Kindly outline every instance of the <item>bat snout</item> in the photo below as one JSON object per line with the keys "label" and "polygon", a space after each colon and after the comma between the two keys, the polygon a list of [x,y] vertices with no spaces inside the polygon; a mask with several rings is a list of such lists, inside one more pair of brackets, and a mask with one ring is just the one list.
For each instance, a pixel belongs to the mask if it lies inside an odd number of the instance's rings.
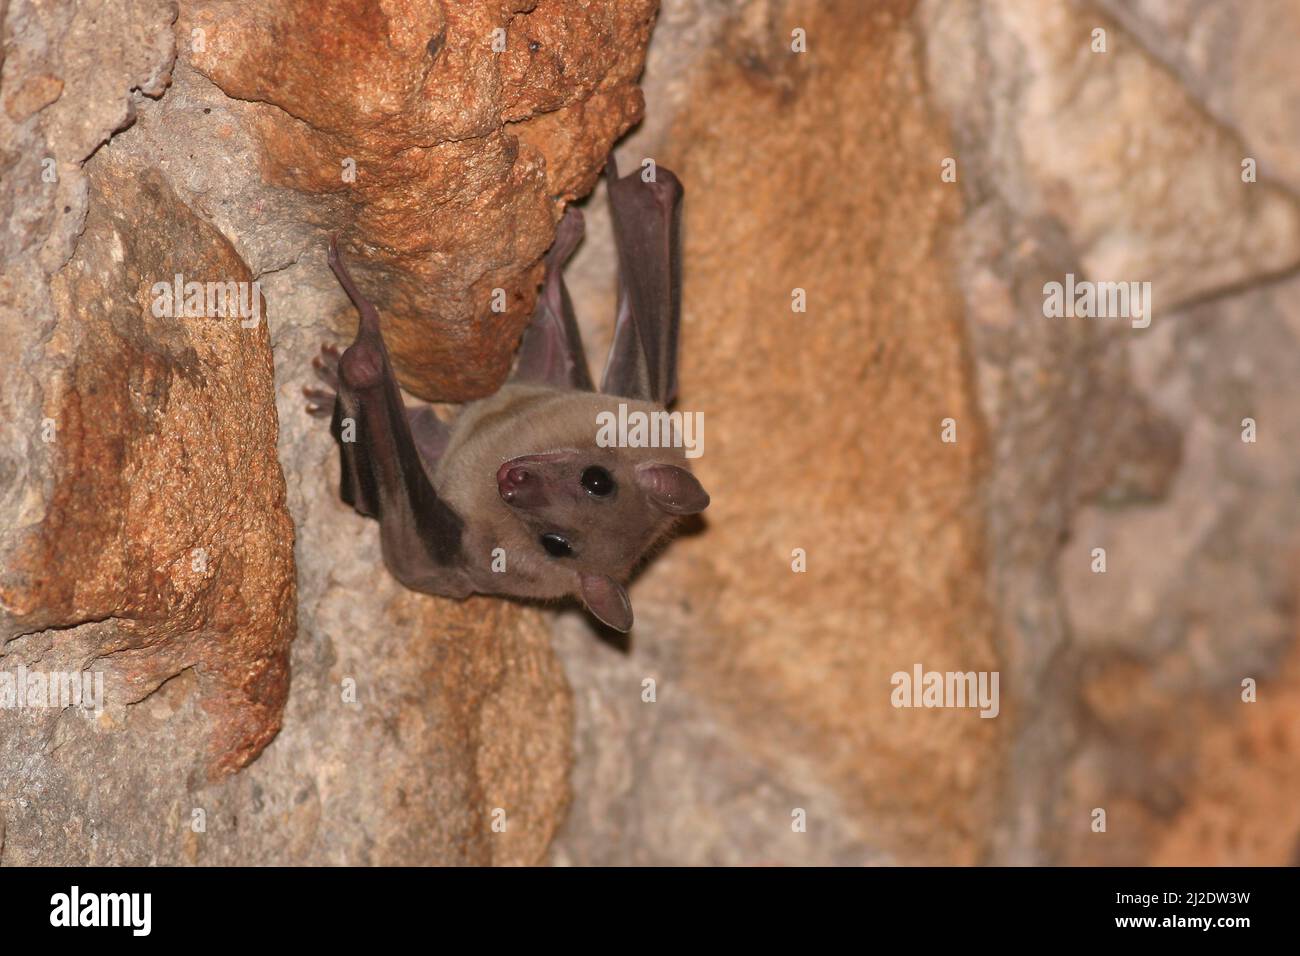
{"label": "bat snout", "polygon": [[527,508],[537,507],[545,502],[546,496],[541,476],[518,459],[513,459],[502,464],[498,470],[496,476],[499,494],[503,501],[514,507]]}

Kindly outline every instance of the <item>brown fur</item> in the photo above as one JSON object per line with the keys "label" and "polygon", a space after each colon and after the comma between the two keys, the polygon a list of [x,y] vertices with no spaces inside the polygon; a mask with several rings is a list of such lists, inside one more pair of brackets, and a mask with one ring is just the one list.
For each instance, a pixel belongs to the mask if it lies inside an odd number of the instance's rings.
{"label": "brown fur", "polygon": [[[680,448],[604,448],[596,446],[597,414],[625,403],[630,411],[663,411],[659,405],[600,394],[528,385],[507,385],[492,397],[466,406],[454,425],[451,440],[434,474],[434,486],[453,508],[468,519],[464,547],[469,576],[477,591],[551,599],[579,592],[579,574],[607,575],[624,582],[639,560],[672,525],[675,517],[655,506],[636,478],[637,465],[658,462],[685,467],[685,456]],[[501,498],[495,475],[503,462],[524,455],[544,454],[559,451],[573,452],[569,459],[537,466],[549,496],[546,504],[533,510],[513,507]],[[578,479],[588,465],[601,465],[614,476],[618,490],[606,500],[587,495]],[[552,558],[539,543],[541,533],[562,532],[573,546],[573,557]],[[507,574],[491,571],[493,549],[505,549]]]}

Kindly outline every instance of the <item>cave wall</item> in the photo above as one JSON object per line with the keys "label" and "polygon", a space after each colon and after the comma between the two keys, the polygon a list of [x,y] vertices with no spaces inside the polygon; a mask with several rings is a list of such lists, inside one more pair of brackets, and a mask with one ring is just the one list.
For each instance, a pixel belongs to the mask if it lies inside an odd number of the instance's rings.
{"label": "cave wall", "polygon": [[[654,14],[652,3],[91,3],[60,5],[17,2],[4,7],[5,336],[4,416],[3,665],[5,672],[102,674],[103,710],[13,708],[0,713],[0,858],[4,863],[525,863],[541,861],[568,800],[571,700],[541,613],[498,601],[446,602],[406,593],[383,571],[373,527],[337,501],[337,457],[327,430],[304,414],[301,392],[320,341],[345,342],[356,319],[323,263],[328,236],[338,233],[393,328],[393,350],[412,393],[456,401],[490,390],[506,367],[535,295],[535,281],[565,200],[591,187],[612,141],[641,116],[636,83]],[[257,315],[201,318],[157,314],[154,284],[184,281],[258,283]],[[492,289],[506,289],[508,309],[489,310]]]}
{"label": "cave wall", "polygon": [[[0,671],[102,673],[104,709],[0,709],[0,863],[1289,863],[1297,852],[1297,445],[1300,438],[1296,83],[1285,38],[1300,24],[1296,0],[884,0],[747,0],[560,0],[286,0],[49,4],[0,0],[4,59],[0,66],[0,362]],[[569,278],[597,368],[614,311],[613,258],[598,171],[614,142],[623,169],[653,157],[686,183],[682,408],[704,412],[707,448],[697,468],[714,504],[633,583],[638,626],[625,644],[601,638],[580,611],[546,612],[492,599],[451,602],[404,592],[381,568],[375,527],[338,503],[336,449],[299,394],[320,341],[346,342],[356,320],[323,261],[335,233],[382,313],[402,382],[413,395],[451,403],[491,392],[508,367],[563,205],[584,199],[589,231]],[[1043,318],[1042,286],[1065,275],[1153,283],[1152,325]],[[889,676],[917,663],[931,670],[999,670],[1000,714],[893,708]],[[197,281],[258,283],[258,321],[156,315],[154,285],[178,274]],[[1244,417],[1260,423],[1257,442],[1239,440]],[[1241,701],[1242,679],[1258,681],[1258,701]]]}
{"label": "cave wall", "polygon": [[[1296,77],[1284,39],[1300,16],[1298,3],[1118,2],[718,3],[666,2],[646,64],[647,121],[617,147],[621,167],[653,155],[687,182],[684,404],[704,409],[711,428],[700,471],[716,494],[707,532],[680,540],[636,585],[641,619],[631,656],[590,644],[577,614],[561,619],[559,647],[576,694],[578,756],[572,809],[552,855],[560,863],[845,863],[1287,864],[1296,858],[1300,821],[1295,808],[1297,620],[1297,327]],[[890,675],[920,662],[928,669],[1000,667],[1002,708],[998,718],[889,707]],[[1096,280],[1153,282],[1153,324],[1043,318],[1043,285],[1071,273]],[[608,314],[610,255],[596,211],[570,283],[585,315]],[[957,419],[957,445],[940,445],[940,418]],[[791,548],[808,548],[807,574],[790,573]],[[790,55],[793,29],[806,30],[807,54]],[[791,313],[793,288],[806,289],[808,313]],[[1260,422],[1256,443],[1241,442],[1244,417]],[[1095,547],[1107,549],[1107,573],[1092,573]],[[658,702],[641,701],[644,679],[656,678]],[[791,832],[794,810],[806,811],[807,832]],[[1257,182],[1242,181],[1245,158],[1256,160]],[[1242,701],[1244,679],[1258,685],[1255,703]],[[1107,52],[1091,51],[1100,27]]]}

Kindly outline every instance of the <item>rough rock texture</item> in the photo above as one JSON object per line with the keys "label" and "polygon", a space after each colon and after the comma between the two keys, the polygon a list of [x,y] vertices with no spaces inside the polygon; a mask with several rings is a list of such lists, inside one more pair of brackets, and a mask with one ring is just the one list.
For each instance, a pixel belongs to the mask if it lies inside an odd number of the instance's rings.
{"label": "rough rock texture", "polygon": [[[1299,676],[1294,646],[1286,663],[1274,672],[1274,679],[1261,685],[1263,706],[1244,710],[1233,719],[1222,720],[1224,707],[1213,708],[1201,723],[1206,732],[1197,749],[1189,778],[1180,781],[1185,798],[1170,825],[1152,827],[1156,840],[1146,859],[1159,866],[1213,865],[1218,866],[1249,865],[1294,866],[1300,863],[1300,807],[1294,797],[1300,790],[1300,738],[1296,729],[1300,722]],[[1135,818],[1140,823],[1149,821],[1149,811],[1142,807]]]}
{"label": "rough rock texture", "polygon": [[[1004,739],[1015,708],[990,721],[968,710],[908,711],[890,706],[890,676],[919,662],[933,670],[998,669],[981,547],[984,522],[976,495],[986,451],[969,375],[955,277],[935,252],[956,220],[961,198],[933,173],[950,148],[938,118],[912,106],[923,93],[923,63],[903,3],[876,5],[869,17],[847,2],[808,9],[762,4],[715,28],[715,46],[696,61],[688,86],[667,92],[680,103],[663,142],[633,141],[621,151],[629,167],[646,154],[677,171],[686,184],[687,275],[681,406],[705,412],[707,448],[696,469],[715,494],[704,532],[678,541],[641,581],[633,602],[658,618],[641,617],[628,661],[594,656],[573,636],[562,645],[579,700],[580,754],[574,812],[557,856],[566,862],[977,862],[993,820]],[[806,28],[813,53],[792,55],[788,31]],[[641,678],[658,677],[658,702],[641,703]],[[958,442],[939,440],[944,418],[958,420]],[[790,310],[795,288],[808,292],[807,313]],[[807,811],[807,833],[791,832],[796,807]],[[807,573],[791,570],[796,547],[807,551]],[[652,98],[659,64],[652,59],[646,76]],[[611,313],[592,295],[588,313]],[[848,102],[875,104],[872,110],[845,111]]]}
{"label": "rough rock texture", "polygon": [[[396,368],[411,391],[425,398],[457,402],[491,393],[502,380],[535,300],[541,256],[550,244],[565,202],[590,191],[613,141],[641,117],[642,97],[635,83],[654,16],[655,0],[590,4],[529,0],[508,3],[356,0],[267,0],[218,2],[185,5],[179,33],[190,38],[190,63],[230,97],[248,102],[234,108],[258,140],[263,180],[311,196],[318,221],[337,231],[355,254],[359,285],[386,316],[386,337]],[[493,289],[504,289],[506,308],[493,310]]]}
{"label": "rough rock texture", "polygon": [[[636,632],[624,643],[600,641],[577,611],[556,615],[480,598],[460,605],[406,593],[382,571],[373,527],[336,502],[336,450],[302,414],[306,356],[355,322],[323,264],[324,239],[338,232],[362,280],[382,307],[405,382],[414,393],[456,400],[490,391],[503,374],[534,296],[538,260],[565,205],[595,184],[607,148],[643,114],[637,85],[655,4],[642,1],[258,0],[0,5],[0,668],[103,671],[106,711],[96,721],[69,710],[0,711],[0,862],[861,864],[860,863],[1294,864],[1300,846],[1300,127],[1290,25],[1300,24],[1297,0],[664,0],[646,64],[644,124],[617,150],[631,169],[647,157],[675,169],[687,186],[683,408],[705,412],[706,519],[684,533],[635,581]],[[599,367],[614,311],[613,262],[602,189],[587,203],[588,238],[569,273],[594,365]],[[994,720],[969,710],[891,707],[891,674],[927,670],[999,670],[1001,710]],[[191,277],[260,282],[262,323],[156,317],[152,283]],[[1154,316],[1148,329],[1122,319],[1045,318],[1043,284],[1078,279],[1151,282]]]}
{"label": "rough rock texture", "polygon": [[1205,2],[1201,0],[1101,0],[1101,8],[1126,28],[1162,67],[1172,72],[1206,111],[1223,125],[1239,133],[1258,162],[1263,175],[1280,182],[1293,191],[1300,189],[1300,111],[1296,107],[1297,88],[1291,80],[1294,66],[1295,38],[1300,32],[1300,7],[1292,0],[1251,0],[1247,3]]}
{"label": "rough rock texture", "polygon": [[[562,625],[561,650],[577,694],[579,738],[574,810],[554,852],[556,861],[822,862],[937,861],[1148,863],[1293,862],[1300,833],[1294,810],[1294,669],[1300,512],[1294,506],[1297,432],[1296,280],[1273,281],[1300,261],[1294,188],[1293,53],[1276,29],[1300,15],[1300,4],[1164,3],[923,2],[864,17],[773,2],[726,8],[685,1],[665,4],[647,66],[647,125],[619,151],[626,165],[648,154],[684,172],[693,248],[688,263],[685,400],[712,413],[702,472],[717,494],[706,533],[675,544],[639,583],[642,618],[630,654],[588,650],[576,617]],[[910,738],[937,714],[887,711],[883,657],[985,666],[977,615],[947,612],[966,584],[992,598],[992,643],[1002,671],[1003,712],[985,735]],[[947,601],[880,574],[906,567],[877,529],[905,521],[909,508],[980,536],[966,580],[951,584]],[[1155,321],[1146,331],[1117,321],[1043,319],[1043,284],[1070,273],[1087,279],[1152,281]],[[947,349],[965,357],[949,372],[956,395],[969,388],[979,401],[951,413],[974,424],[974,471],[948,473],[924,458],[937,413],[927,405]],[[785,523],[853,545],[831,564],[866,591],[822,572],[813,549],[804,594],[779,593],[771,541]],[[609,312],[608,251],[590,239],[571,284],[589,315]],[[873,365],[855,379],[852,366],[891,344],[905,358],[910,333],[927,336],[926,360],[893,367],[905,383],[894,404]],[[746,348],[781,342],[762,369],[772,393],[736,392]],[[948,281],[961,292],[960,321],[931,324]],[[787,456],[746,420],[766,421],[801,454]],[[970,760],[962,785],[927,793],[927,784]],[[976,509],[943,483],[944,474],[975,482]],[[789,287],[808,288],[809,317],[788,313]],[[1255,445],[1239,441],[1245,416],[1269,424]],[[810,807],[808,834],[790,834],[790,807]],[[880,619],[912,608],[906,642]],[[812,716],[831,707],[857,721],[830,729]],[[808,30],[806,60],[788,54],[793,28]],[[859,428],[861,456],[830,436]],[[1108,548],[1108,573],[1091,573],[1091,550]],[[641,703],[643,678],[658,677],[658,703]],[[1259,183],[1242,182],[1242,158],[1258,158]],[[1259,681],[1259,703],[1241,702],[1242,678]],[[957,183],[937,184],[946,157],[957,159]],[[1091,832],[1093,808],[1108,809],[1108,832]],[[934,531],[905,539],[919,560]],[[1108,53],[1090,51],[1095,27],[1107,30]],[[856,462],[855,481],[835,483],[842,462]],[[823,72],[842,85],[808,96]],[[860,85],[878,69],[889,73],[877,88]],[[823,638],[837,650],[823,663],[816,648]],[[854,776],[835,773],[841,758],[854,760]],[[918,215],[928,196],[942,215]]]}
{"label": "rough rock texture", "polygon": [[[1004,624],[1002,644],[1037,689],[1038,716],[1017,742],[998,852],[1005,861],[1149,862],[1153,842],[1177,817],[1199,763],[1198,741],[1209,729],[1244,716],[1240,679],[1273,677],[1281,648],[1295,639],[1295,567],[1278,556],[1294,552],[1300,531],[1287,489],[1294,466],[1286,436],[1297,426],[1284,394],[1240,387],[1241,378],[1282,362],[1272,377],[1287,390],[1296,374],[1279,349],[1294,350],[1288,324],[1241,289],[1293,268],[1300,259],[1297,203],[1275,179],[1243,182],[1241,162],[1253,149],[1172,78],[1166,66],[1123,27],[1084,4],[1008,2],[925,5],[932,88],[954,117],[968,203],[961,255],[981,387],[998,450],[991,485],[992,555]],[[1151,281],[1155,315],[1148,330],[1115,320],[1042,320],[1042,284],[1071,273],[1102,281]],[[1268,438],[1244,445],[1240,421],[1248,416],[1270,421]],[[1107,548],[1107,573],[1092,573],[1092,548]],[[1089,43],[1094,29],[1106,29],[1107,52],[1094,54]],[[1110,813],[1107,833],[1092,832],[1092,810]],[[1224,326],[1237,308],[1248,312],[1231,333]],[[1289,846],[1295,836],[1278,832],[1275,845]]]}
{"label": "rough rock texture", "polygon": [[[58,323],[45,347],[51,387],[45,398],[55,460],[54,484],[46,515],[13,559],[14,584],[4,589],[3,602],[22,631],[33,632],[114,619],[118,627],[79,643],[78,652],[93,660],[109,657],[131,703],[187,668],[196,668],[213,727],[209,746],[214,771],[236,769],[256,755],[275,734],[288,689],[288,651],[296,615],[291,523],[284,507],[284,482],[275,454],[275,415],[270,405],[272,366],[265,323],[248,330],[237,320],[209,319],[186,325],[150,314],[150,280],[176,270],[199,280],[249,280],[247,269],[220,235],[197,219],[154,171],[114,167],[105,156],[91,181],[89,214],[72,259],[51,281]],[[263,397],[250,416],[243,406],[250,395]]]}
{"label": "rough rock texture", "polygon": [[[414,390],[454,397],[491,387],[513,350],[563,199],[591,186],[611,141],[640,114],[639,73],[654,4],[540,2],[505,11],[498,4],[358,3],[327,4],[9,3],[3,6],[5,59],[0,85],[4,180],[3,403],[0,673],[101,672],[104,709],[96,719],[58,708],[0,710],[0,863],[354,862],[385,863],[529,863],[541,860],[568,802],[572,702],[541,613],[502,602],[446,602],[406,593],[382,570],[374,527],[337,501],[337,453],[325,429],[302,412],[309,356],[355,321],[324,265],[325,236],[336,231],[377,269],[367,278],[394,321]],[[260,321],[158,314],[154,283],[184,281],[260,284]],[[493,287],[513,290],[505,315],[486,312]],[[358,159],[355,183],[341,181],[338,153]],[[507,27],[507,51],[491,52],[491,29]],[[431,348],[443,377],[420,378]]]}

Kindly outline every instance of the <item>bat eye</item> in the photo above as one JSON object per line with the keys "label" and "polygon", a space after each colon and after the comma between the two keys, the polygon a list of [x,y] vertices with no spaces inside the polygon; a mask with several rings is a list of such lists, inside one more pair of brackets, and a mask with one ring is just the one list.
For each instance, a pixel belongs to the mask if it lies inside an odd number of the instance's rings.
{"label": "bat eye", "polygon": [[543,547],[551,556],[559,558],[572,556],[572,549],[569,543],[563,536],[553,533],[546,533],[541,536],[540,540]]}
{"label": "bat eye", "polygon": [[598,497],[606,497],[614,491],[616,486],[613,476],[604,468],[597,466],[591,466],[584,470],[581,476],[581,483],[587,492]]}

